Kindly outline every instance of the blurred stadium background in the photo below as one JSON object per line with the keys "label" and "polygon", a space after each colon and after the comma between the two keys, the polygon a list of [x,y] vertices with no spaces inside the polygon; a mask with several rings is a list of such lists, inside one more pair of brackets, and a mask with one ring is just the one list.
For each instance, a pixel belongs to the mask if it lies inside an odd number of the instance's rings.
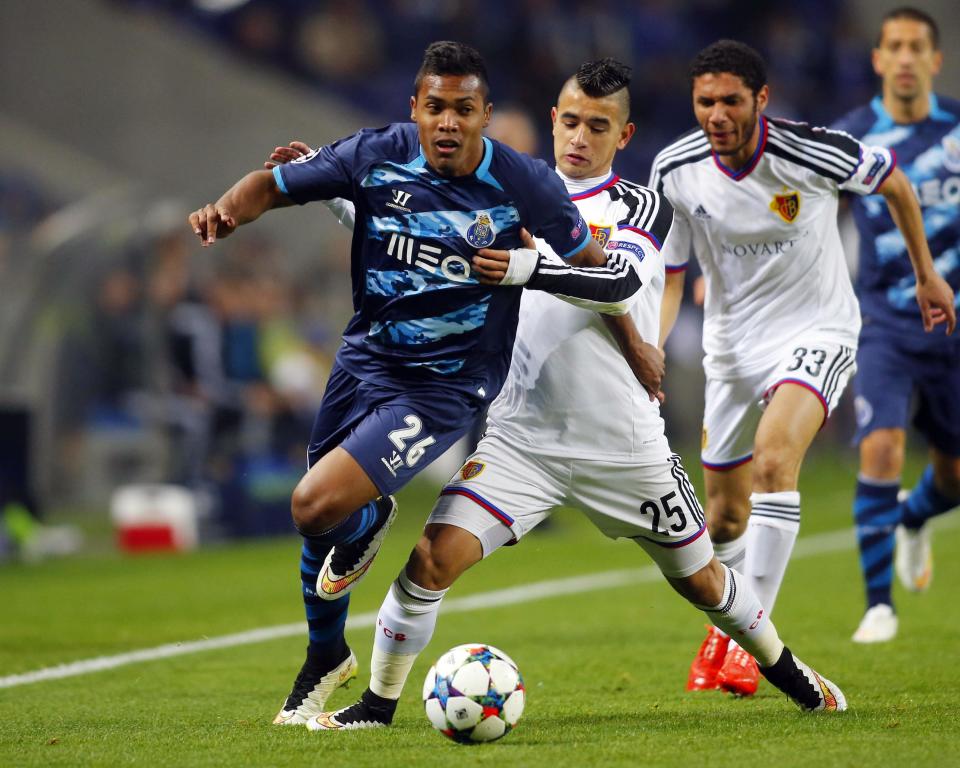
{"label": "blurred stadium background", "polygon": [[[490,66],[494,103],[513,118],[506,130],[543,158],[551,155],[548,115],[560,83],[584,60],[610,54],[634,66],[633,103],[638,135],[616,165],[622,175],[644,182],[655,151],[692,124],[685,64],[704,44],[725,35],[756,45],[771,61],[772,113],[826,124],[875,93],[869,53],[882,13],[900,3],[877,0],[563,2],[559,0],[361,0],[342,2],[301,0],[6,0],[0,6],[0,509],[0,559],[76,549],[79,540],[66,527],[41,540],[34,520],[105,530],[110,497],[121,484],[166,483],[189,489],[203,514],[201,536],[213,538],[289,532],[288,495],[303,466],[303,447],[341,329],[350,314],[348,239],[324,209],[309,207],[268,217],[210,251],[200,251],[183,223],[187,213],[263,162],[273,147],[296,138],[318,145],[366,126],[407,119],[412,76],[427,42],[459,38],[478,47]],[[696,452],[701,398],[699,315],[688,305],[669,351],[667,420],[674,444]],[[960,56],[952,56],[950,41],[960,40],[960,19],[953,0],[920,0],[940,22],[947,55],[938,90],[960,96]],[[848,452],[852,425],[849,400],[818,446]]]}

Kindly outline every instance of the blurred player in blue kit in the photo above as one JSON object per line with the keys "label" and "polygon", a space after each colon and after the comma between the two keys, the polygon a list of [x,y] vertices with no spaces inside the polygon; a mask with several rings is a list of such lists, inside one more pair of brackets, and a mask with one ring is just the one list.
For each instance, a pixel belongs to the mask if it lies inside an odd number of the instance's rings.
{"label": "blurred player in blue kit", "polygon": [[[249,173],[216,201],[191,213],[188,224],[206,247],[273,208],[337,198],[352,202],[356,222],[352,244],[354,315],[346,329],[310,439],[307,472],[292,493],[292,515],[303,542],[299,571],[309,627],[307,658],[275,722],[302,723],[322,710],[329,693],[356,675],[356,660],[343,638],[350,591],[366,573],[397,511],[392,494],[463,435],[501,388],[510,362],[523,286],[555,292],[589,309],[620,316],[642,284],[634,262],[614,254],[608,257],[593,238],[559,178],[548,166],[482,137],[491,113],[485,65],[476,51],[459,43],[441,42],[429,46],[415,80],[410,122],[361,131],[281,167]],[[610,321],[626,350],[638,334],[626,317]],[[549,260],[523,245],[532,243],[522,228],[542,238],[559,257]]]}
{"label": "blurred player in blue kit", "polygon": [[[853,508],[866,591],[867,610],[852,640],[863,643],[892,641],[899,627],[891,595],[895,537],[897,574],[907,590],[922,591],[929,586],[933,567],[927,520],[960,505],[960,337],[923,331],[916,299],[917,287],[902,237],[882,200],[875,195],[852,199],[851,206],[860,237],[857,291],[863,316],[854,386],[861,465]],[[926,12],[912,8],[899,8],[885,14],[872,59],[874,70],[882,80],[882,94],[842,118],[835,126],[868,143],[889,147],[917,192],[935,269],[960,293],[960,101],[933,93],[933,81],[943,61],[937,24]],[[929,462],[919,483],[904,499],[898,500],[911,401],[915,397],[918,405],[913,424],[929,442]]]}

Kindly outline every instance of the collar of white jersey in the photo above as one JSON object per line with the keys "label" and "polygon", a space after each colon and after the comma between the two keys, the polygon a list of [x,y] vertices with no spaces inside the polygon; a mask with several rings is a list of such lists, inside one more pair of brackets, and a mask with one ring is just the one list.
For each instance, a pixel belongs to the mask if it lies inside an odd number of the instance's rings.
{"label": "collar of white jersey", "polygon": [[717,168],[728,177],[735,181],[740,181],[745,178],[755,169],[764,153],[768,134],[768,128],[767,119],[761,114],[759,117],[759,123],[760,135],[757,146],[753,154],[746,164],[738,169],[733,169],[727,166],[720,160],[720,156],[711,149],[711,154]]}
{"label": "collar of white jersey", "polygon": [[564,183],[572,201],[578,201],[595,195],[618,182],[620,177],[612,171],[603,176],[584,179],[574,179],[565,175],[558,169],[554,169]]}

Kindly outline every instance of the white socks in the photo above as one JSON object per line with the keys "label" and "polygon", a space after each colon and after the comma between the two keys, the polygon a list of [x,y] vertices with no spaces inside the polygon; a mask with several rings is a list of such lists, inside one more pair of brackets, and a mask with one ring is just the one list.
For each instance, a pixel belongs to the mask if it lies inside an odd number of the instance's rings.
{"label": "white socks", "polygon": [[765,610],[749,583],[742,575],[724,565],[725,582],[722,601],[717,605],[711,607],[699,606],[716,626],[753,656],[761,667],[768,667],[774,664],[779,658],[784,646],[769,618],[769,612]]}
{"label": "white socks", "polygon": [[771,493],[753,493],[750,498],[752,509],[746,535],[746,557],[743,571],[768,614],[772,612],[799,529],[800,521],[800,495],[798,491],[782,491]]}
{"label": "white socks", "polygon": [[406,576],[405,572],[401,572],[389,591],[379,611],[375,633],[374,648],[371,661],[371,691],[379,696],[390,699],[399,699],[403,686],[418,655],[428,644],[433,634],[441,601],[447,590],[432,591],[415,584]]}
{"label": "white socks", "polygon": [[723,564],[742,573],[747,544],[746,532],[738,538],[728,542],[713,544],[714,552],[718,560]]}

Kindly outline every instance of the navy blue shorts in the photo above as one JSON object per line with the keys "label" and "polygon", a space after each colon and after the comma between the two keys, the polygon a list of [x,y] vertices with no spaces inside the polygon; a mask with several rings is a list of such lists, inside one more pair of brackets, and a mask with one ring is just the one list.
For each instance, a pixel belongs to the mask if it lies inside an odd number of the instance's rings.
{"label": "navy blue shorts", "polygon": [[383,495],[395,492],[426,466],[441,455],[474,426],[487,403],[457,390],[432,384],[410,384],[408,389],[378,385],[356,378],[335,362],[314,424],[308,449],[308,462],[311,467],[323,456],[338,445],[344,448],[361,466]]}
{"label": "navy blue shorts", "polygon": [[[862,333],[857,358],[858,369],[854,384],[858,442],[875,430],[885,428],[905,429],[909,420],[912,398],[916,393],[917,403],[913,424],[926,438],[931,446],[950,456],[960,456],[960,344],[947,345],[935,350],[909,348],[905,342],[875,330]],[[933,333],[944,333],[939,326]]]}

